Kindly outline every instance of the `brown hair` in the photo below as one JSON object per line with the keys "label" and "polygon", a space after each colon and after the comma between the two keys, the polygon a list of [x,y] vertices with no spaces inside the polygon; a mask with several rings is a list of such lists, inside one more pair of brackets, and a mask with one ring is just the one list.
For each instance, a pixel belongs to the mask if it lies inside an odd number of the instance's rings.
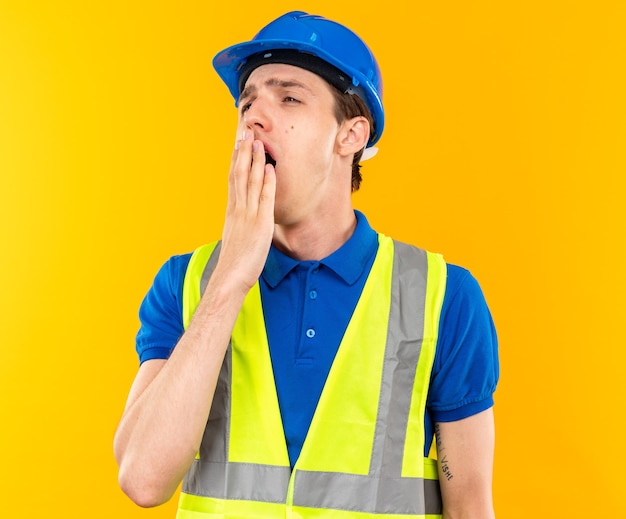
{"label": "brown hair", "polygon": [[[335,88],[331,88],[335,102],[335,114],[336,118],[339,123],[355,117],[362,116],[366,118],[370,125],[370,138],[373,133],[374,127],[374,122],[370,112],[359,96],[350,94],[344,93]],[[364,149],[363,148],[354,154],[352,166],[352,193],[359,189],[362,179],[360,162]]]}

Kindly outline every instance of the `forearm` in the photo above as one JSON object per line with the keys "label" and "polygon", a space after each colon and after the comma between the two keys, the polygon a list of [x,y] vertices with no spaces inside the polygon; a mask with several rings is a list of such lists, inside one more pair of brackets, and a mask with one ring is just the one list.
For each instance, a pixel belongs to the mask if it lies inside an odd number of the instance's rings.
{"label": "forearm", "polygon": [[491,504],[484,503],[483,505],[474,505],[470,508],[459,510],[448,510],[444,507],[442,519],[495,519],[495,514]]}
{"label": "forearm", "polygon": [[208,286],[189,327],[178,343],[170,358],[145,386],[136,388],[135,394],[131,396],[115,436],[115,453],[119,466],[120,485],[133,501],[143,506],[153,506],[168,501],[198,451],[209,413],[218,376],[234,324],[243,300],[243,294],[227,288],[216,280]]}
{"label": "forearm", "polygon": [[443,501],[443,519],[494,519],[492,496],[492,486],[494,435],[493,412],[489,409],[483,412],[465,419],[454,422],[436,424],[436,429],[439,475]]}
{"label": "forearm", "polygon": [[114,450],[118,464],[120,485],[135,502],[143,506],[154,506],[169,499],[198,451],[208,417],[219,373],[234,325],[245,297],[260,275],[268,254],[274,227],[275,172],[272,166],[265,164],[265,154],[262,142],[253,140],[252,132],[244,132],[234,151],[229,176],[229,195],[219,259],[191,322],[168,360],[141,366],[129,396],[127,407],[116,434]]}

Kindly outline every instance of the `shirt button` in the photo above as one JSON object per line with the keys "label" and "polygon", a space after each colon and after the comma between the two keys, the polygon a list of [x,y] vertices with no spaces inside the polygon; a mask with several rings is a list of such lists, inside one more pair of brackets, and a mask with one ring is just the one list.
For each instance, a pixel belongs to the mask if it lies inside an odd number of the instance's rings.
{"label": "shirt button", "polygon": [[306,330],[306,335],[308,338],[313,338],[315,335],[315,330],[311,328]]}
{"label": "shirt button", "polygon": [[309,293],[310,299],[316,299],[317,297],[317,291],[315,290],[311,290]]}

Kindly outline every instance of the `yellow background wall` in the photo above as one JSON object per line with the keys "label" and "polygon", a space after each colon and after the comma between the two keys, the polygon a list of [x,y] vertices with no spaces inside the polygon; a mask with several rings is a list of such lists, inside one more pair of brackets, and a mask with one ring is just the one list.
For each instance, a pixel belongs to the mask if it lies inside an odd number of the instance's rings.
{"label": "yellow background wall", "polygon": [[172,518],[175,502],[149,512],[133,506],[117,488],[111,440],[137,365],[134,347],[138,306],[159,266],[169,257],[220,235],[235,112],[229,94],[210,67],[210,58],[225,46],[249,38],[265,23],[293,7],[319,13],[353,26],[376,51],[384,74],[387,125],[378,157],[364,166],[365,183],[354,200],[378,230],[444,254],[449,261],[469,267],[482,284],[499,330],[502,378],[496,396],[497,441],[494,500],[500,517],[626,517],[624,427],[625,218],[626,58],[626,4],[622,0],[432,1],[341,2],[326,0],[255,2],[76,0],[0,0],[0,510],[1,517],[109,518],[114,517]]}

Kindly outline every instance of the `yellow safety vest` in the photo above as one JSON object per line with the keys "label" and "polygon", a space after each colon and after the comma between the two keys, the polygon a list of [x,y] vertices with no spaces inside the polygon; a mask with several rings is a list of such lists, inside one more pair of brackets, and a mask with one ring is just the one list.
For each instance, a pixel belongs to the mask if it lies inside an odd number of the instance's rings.
{"label": "yellow safety vest", "polygon": [[[295,467],[291,471],[273,375],[258,283],[249,291],[238,317],[222,367],[200,451],[184,479],[177,519],[235,518],[328,518],[332,519],[403,518],[441,518],[442,508],[436,460],[424,457],[424,415],[446,280],[446,266],[442,257],[379,235],[379,248],[370,273],[336,355]],[[183,324],[187,327],[219,255],[219,242],[198,248],[191,258],[183,284]]]}

